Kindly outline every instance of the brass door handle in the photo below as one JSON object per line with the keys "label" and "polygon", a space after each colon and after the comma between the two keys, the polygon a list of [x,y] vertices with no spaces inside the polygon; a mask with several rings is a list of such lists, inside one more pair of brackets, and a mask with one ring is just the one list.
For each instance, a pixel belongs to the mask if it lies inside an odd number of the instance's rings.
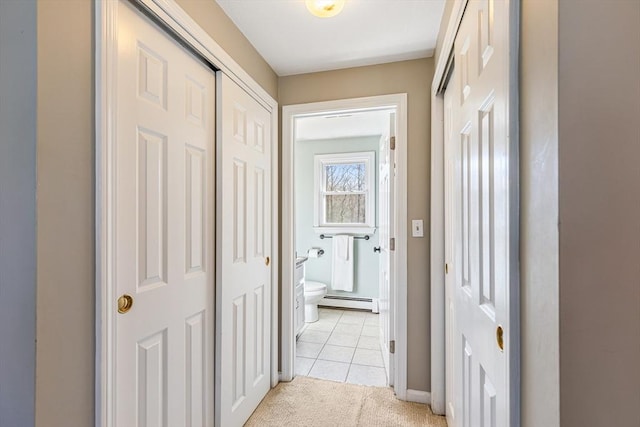
{"label": "brass door handle", "polygon": [[496,333],[496,338],[498,346],[502,352],[503,350],[504,352],[504,340],[503,336],[504,332],[502,327],[500,324],[497,328]]}
{"label": "brass door handle", "polygon": [[126,313],[132,308],[133,304],[133,297],[127,294],[123,294],[123,295],[119,297],[117,301],[118,303],[118,311],[121,315]]}
{"label": "brass door handle", "polygon": [[265,265],[268,266],[270,265],[270,257],[267,256],[265,259]]}

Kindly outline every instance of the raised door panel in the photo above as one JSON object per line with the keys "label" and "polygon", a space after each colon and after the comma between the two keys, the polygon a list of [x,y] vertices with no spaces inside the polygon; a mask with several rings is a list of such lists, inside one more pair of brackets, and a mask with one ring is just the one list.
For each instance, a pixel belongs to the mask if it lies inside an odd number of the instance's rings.
{"label": "raised door panel", "polygon": [[137,425],[143,427],[167,427],[167,411],[168,407],[167,394],[168,385],[167,346],[167,333],[166,329],[138,342],[137,349],[137,386]]}

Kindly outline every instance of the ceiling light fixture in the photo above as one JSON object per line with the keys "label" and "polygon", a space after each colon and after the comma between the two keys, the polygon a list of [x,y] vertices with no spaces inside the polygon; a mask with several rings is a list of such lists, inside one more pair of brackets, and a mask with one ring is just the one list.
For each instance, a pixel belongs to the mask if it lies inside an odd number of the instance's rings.
{"label": "ceiling light fixture", "polygon": [[323,18],[327,18],[335,16],[341,12],[345,4],[345,0],[305,0],[306,6],[310,13],[318,17]]}

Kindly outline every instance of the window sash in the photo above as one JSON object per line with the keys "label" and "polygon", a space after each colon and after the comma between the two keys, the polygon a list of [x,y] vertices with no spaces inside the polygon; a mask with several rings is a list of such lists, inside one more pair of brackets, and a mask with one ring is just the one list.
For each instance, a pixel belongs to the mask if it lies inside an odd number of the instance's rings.
{"label": "window sash", "polygon": [[[315,194],[314,227],[318,233],[323,228],[336,228],[345,229],[349,228],[358,229],[371,228],[375,227],[375,218],[376,214],[371,191],[375,191],[375,152],[348,153],[322,154],[315,156],[316,182],[314,188]],[[360,222],[328,222],[327,201],[328,196],[364,196],[364,220]],[[359,190],[347,191],[327,191],[328,181],[327,168],[336,165],[364,165],[363,177],[364,181]],[[360,216],[356,212],[354,217]]]}

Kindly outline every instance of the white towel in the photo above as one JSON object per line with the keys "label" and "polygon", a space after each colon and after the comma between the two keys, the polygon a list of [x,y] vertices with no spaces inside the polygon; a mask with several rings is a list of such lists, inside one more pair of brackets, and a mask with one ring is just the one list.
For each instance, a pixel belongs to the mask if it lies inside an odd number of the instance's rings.
{"label": "white towel", "polygon": [[353,290],[354,275],[353,236],[343,235],[335,235],[333,239],[332,262],[332,282],[331,286],[333,290],[338,290],[352,292]]}

